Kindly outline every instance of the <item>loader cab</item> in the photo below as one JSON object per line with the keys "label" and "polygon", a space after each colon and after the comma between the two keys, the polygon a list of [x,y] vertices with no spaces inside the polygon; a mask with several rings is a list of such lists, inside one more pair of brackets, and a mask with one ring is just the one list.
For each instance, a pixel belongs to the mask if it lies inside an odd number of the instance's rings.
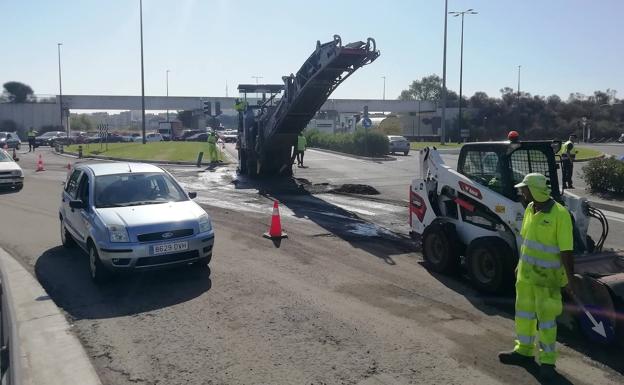
{"label": "loader cab", "polygon": [[499,142],[469,143],[464,145],[461,150],[458,162],[458,172],[468,177],[478,183],[514,201],[519,201],[519,197],[514,185],[521,182],[526,174],[536,172],[544,174],[550,182],[553,199],[560,200],[560,192],[558,183],[557,172],[558,167],[555,156],[561,145],[560,141],[505,141]]}

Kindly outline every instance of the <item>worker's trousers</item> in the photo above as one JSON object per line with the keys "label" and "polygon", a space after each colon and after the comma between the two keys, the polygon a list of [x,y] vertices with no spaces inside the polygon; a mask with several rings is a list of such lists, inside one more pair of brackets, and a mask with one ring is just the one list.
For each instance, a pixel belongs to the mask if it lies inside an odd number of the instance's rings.
{"label": "worker's trousers", "polygon": [[212,143],[209,143],[208,146],[208,152],[210,159],[211,162],[216,162],[218,159],[217,149],[216,144]]}
{"label": "worker's trousers", "polygon": [[546,287],[536,286],[526,282],[518,281],[516,285],[516,304],[515,323],[517,336],[514,351],[525,356],[534,356],[536,337],[539,329],[539,363],[554,365],[557,357],[556,346],[557,325],[556,318],[562,311],[562,304],[561,289],[557,287]]}
{"label": "worker's trousers", "polygon": [[563,187],[568,187],[574,185],[572,184],[573,170],[573,163],[572,161],[568,159],[564,159],[562,162],[562,181]]}

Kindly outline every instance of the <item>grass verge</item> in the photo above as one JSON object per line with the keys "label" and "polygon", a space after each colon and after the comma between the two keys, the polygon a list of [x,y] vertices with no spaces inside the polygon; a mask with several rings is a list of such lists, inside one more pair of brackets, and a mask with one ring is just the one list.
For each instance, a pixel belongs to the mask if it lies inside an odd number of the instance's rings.
{"label": "grass verge", "polygon": [[[576,158],[577,161],[582,161],[598,157],[602,155],[603,155],[603,153],[597,150],[585,147],[581,147],[575,146],[575,147],[578,151]],[[558,154],[559,155],[561,154],[561,150]]]}
{"label": "grass verge", "polygon": [[410,145],[412,150],[420,150],[426,147],[434,147],[434,146],[439,149],[452,149],[461,147],[464,143],[447,143],[443,145],[442,145],[438,142],[411,142]]}
{"label": "grass verge", "polygon": [[[83,149],[83,156],[89,156],[93,155],[129,159],[163,161],[174,161],[195,162],[199,152],[204,152],[203,162],[208,162],[208,144],[204,142],[154,142],[145,144],[139,143],[112,143],[108,144],[108,152],[105,144],[86,144],[82,145]],[[65,151],[76,153],[78,152],[78,145],[66,146]],[[219,160],[224,160],[224,155],[218,147],[218,156]]]}

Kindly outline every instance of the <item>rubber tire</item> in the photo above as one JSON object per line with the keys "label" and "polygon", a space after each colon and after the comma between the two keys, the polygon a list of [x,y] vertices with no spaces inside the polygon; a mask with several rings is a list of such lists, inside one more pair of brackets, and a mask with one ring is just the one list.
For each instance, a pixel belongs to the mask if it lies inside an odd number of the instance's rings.
{"label": "rubber tire", "polygon": [[64,221],[61,217],[60,222],[60,228],[62,245],[66,248],[73,248],[77,245],[74,239],[67,229],[64,224]]}
{"label": "rubber tire", "polygon": [[[88,246],[89,264],[89,269],[90,275],[92,279],[96,285],[102,285],[111,280],[111,273],[102,263],[97,252],[97,248],[90,242]],[[92,258],[96,258],[94,262],[92,262]],[[95,269],[92,268],[95,267]]]}
{"label": "rubber tire", "polygon": [[404,156],[408,156],[409,152],[410,151],[404,151]]}
{"label": "rubber tire", "polygon": [[[424,259],[432,270],[439,273],[454,274],[459,270],[460,260],[458,247],[459,243],[454,224],[448,223],[434,222],[425,228],[422,237],[422,251]],[[435,249],[437,245],[438,250]]]}
{"label": "rubber tire", "polygon": [[[469,245],[466,251],[466,266],[469,278],[474,287],[480,291],[488,293],[508,293],[515,283],[514,270],[517,262],[517,258],[514,253],[505,241],[500,238],[494,237],[481,237],[473,240]],[[493,264],[494,274],[492,278],[488,279],[484,275],[480,268],[483,256],[489,256]]]}

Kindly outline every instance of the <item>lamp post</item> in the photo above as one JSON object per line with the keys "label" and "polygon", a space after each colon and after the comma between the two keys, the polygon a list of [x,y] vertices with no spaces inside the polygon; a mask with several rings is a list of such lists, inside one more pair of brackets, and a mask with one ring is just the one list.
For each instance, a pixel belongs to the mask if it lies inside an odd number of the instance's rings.
{"label": "lamp post", "polygon": [[146,120],[145,111],[145,98],[144,75],[144,69],[143,46],[143,34],[142,11],[142,0],[140,0],[140,35],[141,57],[141,91],[142,95],[141,99],[142,109],[142,143],[146,145],[146,135],[145,118]]}
{"label": "lamp post", "polygon": [[168,99],[169,95],[168,80],[168,75],[170,71],[170,70],[167,69],[166,72],[166,88],[167,106],[167,122],[171,121],[170,120],[169,116]]}
{"label": "lamp post", "polygon": [[[252,76],[252,78],[254,78],[256,82],[256,85],[260,84],[258,83],[259,79],[263,79],[263,77],[261,76]],[[256,98],[258,99],[259,96],[257,92],[256,93]]]}
{"label": "lamp post", "polygon": [[385,102],[385,98],[386,84],[386,76],[382,76],[383,82],[383,99]]}
{"label": "lamp post", "polygon": [[[57,43],[58,59],[59,82],[59,94],[60,116],[60,122],[61,126],[65,131],[65,126],[63,122],[63,108],[62,87],[61,66],[61,50],[60,50],[62,43]],[[68,137],[69,136],[69,132],[67,132]]]}
{"label": "lamp post", "polygon": [[464,22],[464,18],[465,14],[473,15],[479,13],[471,9],[463,11],[454,11],[448,13],[456,17],[461,16],[461,32],[460,65],[460,77],[459,100],[459,107],[458,126],[460,138],[461,138],[462,122],[462,96],[463,74],[463,50]]}
{"label": "lamp post", "polygon": [[445,138],[446,132],[445,133],[446,119],[446,101],[447,97],[446,80],[446,62],[447,40],[447,26],[448,0],[445,0],[444,21],[444,31],[443,54],[443,62],[442,95],[442,105],[440,135],[440,142],[443,146],[446,142]]}

